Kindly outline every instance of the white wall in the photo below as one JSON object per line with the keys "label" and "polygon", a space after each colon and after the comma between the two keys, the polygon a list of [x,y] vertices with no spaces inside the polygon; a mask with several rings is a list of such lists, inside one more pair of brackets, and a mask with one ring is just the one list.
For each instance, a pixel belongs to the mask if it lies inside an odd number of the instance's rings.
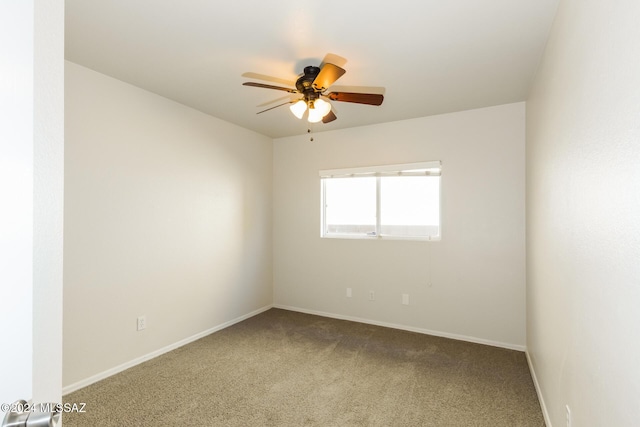
{"label": "white wall", "polygon": [[[272,172],[272,141],[268,138],[230,124],[67,61],[66,66],[65,238],[64,253],[64,385],[72,385],[272,304],[271,178]],[[147,330],[136,332],[136,317],[146,314]]]}
{"label": "white wall", "polygon": [[637,364],[640,359],[640,148],[640,27],[640,3],[636,0],[562,0],[527,107],[527,348],[551,426],[565,427],[565,405],[570,405],[574,426],[636,426],[640,417],[640,371]]}
{"label": "white wall", "polygon": [[34,113],[34,209],[33,300],[34,344],[33,369],[34,381],[33,402],[61,402],[63,351],[63,222],[64,194],[64,1],[35,2],[34,87],[35,94]]}
{"label": "white wall", "polygon": [[[276,139],[274,145],[274,301],[279,306],[377,322],[509,347],[525,349],[525,240],[524,159],[525,113],[524,102],[457,113],[317,134],[313,143],[305,136]],[[317,170],[423,161],[441,160],[443,165],[442,188],[442,240],[438,242],[320,239],[320,185]],[[401,293],[410,294],[410,306],[401,305]],[[376,291],[376,302],[367,301],[368,290]],[[353,298],[345,298],[346,287],[353,287]]]}
{"label": "white wall", "polygon": [[[0,3],[0,139],[0,292],[2,304],[0,311],[0,327],[3,333],[0,354],[0,402],[6,403],[21,399],[37,402],[61,402],[62,342],[62,315],[61,311],[62,279],[63,77],[64,4],[60,1],[44,2],[23,1]],[[0,419],[4,419],[4,413],[0,411]]]}

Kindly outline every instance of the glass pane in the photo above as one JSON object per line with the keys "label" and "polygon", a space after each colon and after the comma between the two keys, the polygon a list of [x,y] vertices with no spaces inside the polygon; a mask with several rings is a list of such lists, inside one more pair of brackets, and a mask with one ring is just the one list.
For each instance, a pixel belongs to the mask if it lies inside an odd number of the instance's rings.
{"label": "glass pane", "polygon": [[325,188],[325,234],[343,234],[374,235],[376,222],[376,178],[333,178],[324,180]]}
{"label": "glass pane", "polygon": [[412,177],[381,177],[381,235],[424,237],[422,236],[438,236],[440,223],[439,206],[439,187],[440,177],[436,176]]}

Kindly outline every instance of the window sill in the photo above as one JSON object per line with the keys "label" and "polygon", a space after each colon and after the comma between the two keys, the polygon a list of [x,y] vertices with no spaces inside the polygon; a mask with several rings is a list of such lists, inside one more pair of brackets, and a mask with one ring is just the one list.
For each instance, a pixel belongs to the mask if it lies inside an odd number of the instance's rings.
{"label": "window sill", "polygon": [[356,240],[395,240],[414,241],[437,242],[441,241],[441,236],[428,236],[424,237],[414,236],[394,236],[384,235],[378,236],[346,234],[331,234],[327,235],[321,235],[320,237],[324,239],[333,239]]}

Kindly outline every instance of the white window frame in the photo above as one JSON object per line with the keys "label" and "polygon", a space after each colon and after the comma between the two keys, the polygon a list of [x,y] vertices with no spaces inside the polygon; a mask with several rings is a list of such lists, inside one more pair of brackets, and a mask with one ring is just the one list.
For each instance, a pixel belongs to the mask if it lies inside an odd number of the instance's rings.
{"label": "white window frame", "polygon": [[[442,176],[442,161],[428,161],[415,163],[374,166],[342,169],[320,170],[319,173],[321,189],[321,224],[320,237],[325,238],[376,240],[384,239],[389,240],[407,240],[440,241],[442,234],[442,179],[439,180],[438,201],[438,213],[439,217],[438,234],[433,236],[401,236],[380,234],[381,226],[381,178],[392,176]],[[326,233],[326,199],[325,180],[332,178],[346,178],[349,177],[376,177],[376,235],[354,234]]]}

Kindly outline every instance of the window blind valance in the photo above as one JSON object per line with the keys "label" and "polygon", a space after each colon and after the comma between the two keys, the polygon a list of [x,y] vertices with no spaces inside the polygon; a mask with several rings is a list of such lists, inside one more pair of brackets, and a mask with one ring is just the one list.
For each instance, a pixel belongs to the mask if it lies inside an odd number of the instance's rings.
{"label": "window blind valance", "polygon": [[322,179],[331,178],[366,177],[389,176],[441,176],[441,161],[429,161],[427,162],[422,162],[406,164],[386,165],[351,168],[342,169],[320,170],[319,175]]}

